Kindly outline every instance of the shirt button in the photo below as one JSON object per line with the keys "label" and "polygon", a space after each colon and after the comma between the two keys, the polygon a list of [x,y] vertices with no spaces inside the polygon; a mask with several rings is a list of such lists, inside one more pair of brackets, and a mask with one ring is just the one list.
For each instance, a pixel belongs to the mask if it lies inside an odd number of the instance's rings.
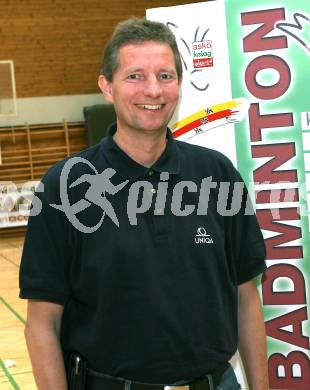
{"label": "shirt button", "polygon": [[149,176],[152,176],[154,173],[151,169],[148,173]]}
{"label": "shirt button", "polygon": [[156,189],[154,188],[153,188],[149,191],[154,194],[156,193]]}

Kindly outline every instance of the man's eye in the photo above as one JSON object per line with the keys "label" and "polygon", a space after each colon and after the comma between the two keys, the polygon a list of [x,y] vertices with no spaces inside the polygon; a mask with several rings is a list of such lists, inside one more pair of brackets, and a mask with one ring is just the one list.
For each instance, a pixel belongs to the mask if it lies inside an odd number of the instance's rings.
{"label": "man's eye", "polygon": [[173,78],[173,75],[166,73],[164,73],[160,75],[160,79],[165,80],[169,80]]}
{"label": "man's eye", "polygon": [[130,74],[128,77],[129,79],[136,80],[141,78],[141,75],[137,74]]}

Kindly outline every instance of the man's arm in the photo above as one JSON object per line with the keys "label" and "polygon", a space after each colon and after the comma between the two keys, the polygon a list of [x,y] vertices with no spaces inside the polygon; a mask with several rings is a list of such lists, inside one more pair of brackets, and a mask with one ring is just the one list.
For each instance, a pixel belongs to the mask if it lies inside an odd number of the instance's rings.
{"label": "man's arm", "polygon": [[238,321],[239,343],[238,347],[247,376],[249,387],[252,390],[268,390],[268,375],[267,362],[266,341],[266,337],[264,321],[260,298],[256,287],[252,281],[249,281],[238,286]]}
{"label": "man's arm", "polygon": [[27,321],[25,329],[25,336],[35,379],[38,390],[67,390],[67,384],[64,363],[59,340],[62,314],[63,312],[63,306],[48,302],[43,301],[29,300],[28,302]]}

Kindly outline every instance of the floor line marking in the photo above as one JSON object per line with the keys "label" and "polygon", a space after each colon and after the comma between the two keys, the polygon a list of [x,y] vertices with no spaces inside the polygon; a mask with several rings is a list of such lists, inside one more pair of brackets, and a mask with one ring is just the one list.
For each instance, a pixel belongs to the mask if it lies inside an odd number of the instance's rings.
{"label": "floor line marking", "polygon": [[19,265],[13,261],[9,259],[9,258],[2,254],[0,254],[0,258],[1,257],[8,262],[12,264],[18,268],[19,268]]}
{"label": "floor line marking", "polygon": [[7,302],[5,300],[1,295],[0,297],[0,302],[2,302],[15,316],[17,318],[24,324],[26,324],[26,322],[24,318]]}
{"label": "floor line marking", "polygon": [[12,386],[15,390],[20,390],[20,388],[15,381],[13,377],[9,371],[5,366],[1,358],[0,360],[0,366],[8,380]]}

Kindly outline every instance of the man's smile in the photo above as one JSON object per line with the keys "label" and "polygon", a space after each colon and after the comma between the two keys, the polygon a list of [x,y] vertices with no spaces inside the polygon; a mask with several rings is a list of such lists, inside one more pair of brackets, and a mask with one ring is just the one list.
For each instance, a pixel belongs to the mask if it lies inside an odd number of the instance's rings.
{"label": "man's smile", "polygon": [[137,104],[137,107],[148,110],[159,110],[164,107],[164,104],[151,105],[149,104]]}

